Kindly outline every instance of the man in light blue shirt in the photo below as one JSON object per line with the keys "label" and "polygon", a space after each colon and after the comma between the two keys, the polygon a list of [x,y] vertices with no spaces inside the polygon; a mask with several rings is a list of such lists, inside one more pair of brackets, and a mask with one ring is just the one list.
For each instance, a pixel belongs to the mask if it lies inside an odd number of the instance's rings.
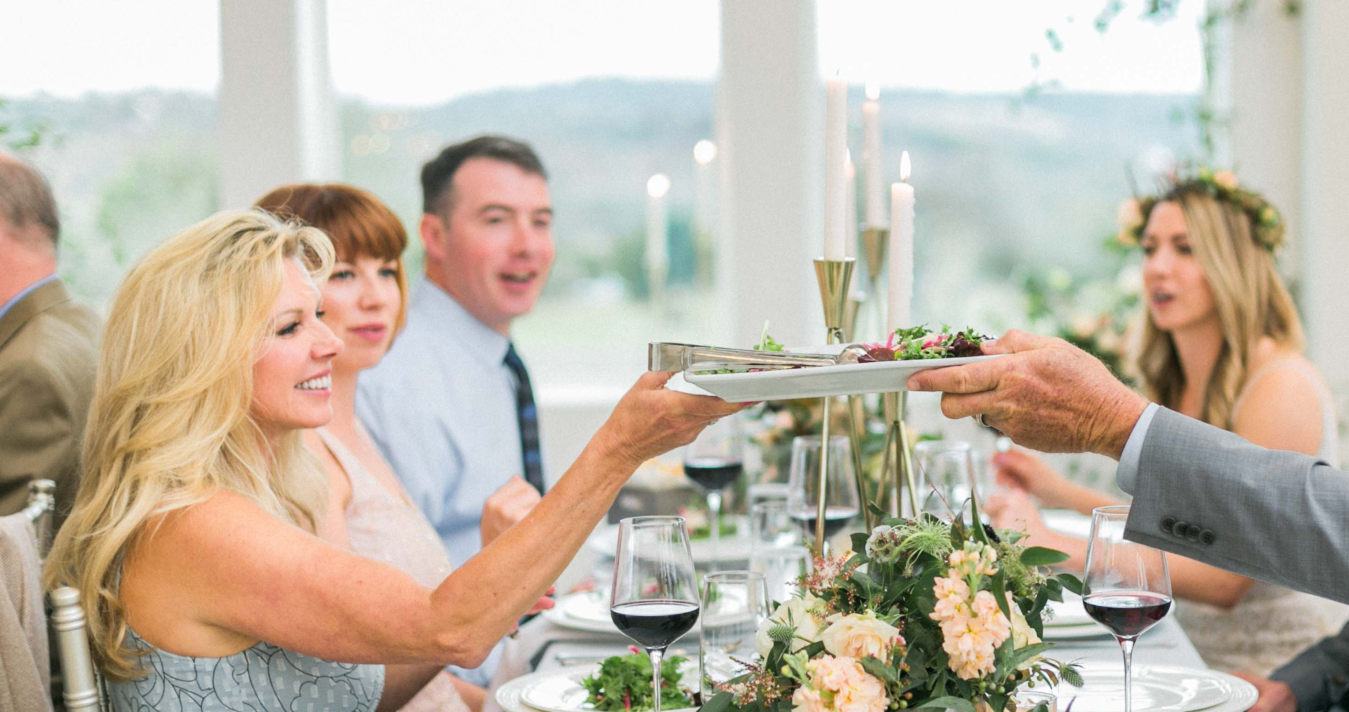
{"label": "man in light blue shirt", "polygon": [[[544,168],[528,144],[487,135],[448,147],[422,169],[424,212],[419,230],[426,250],[425,275],[410,304],[407,323],[380,364],[362,375],[358,386],[357,413],[412,498],[442,537],[454,565],[462,565],[499,531],[483,531],[483,509],[489,497],[503,487],[516,490],[508,522],[524,517],[544,488],[536,410],[528,374],[509,337],[512,321],[532,310],[545,283],[554,258],[551,197]],[[495,664],[489,662],[464,678],[485,686]]]}

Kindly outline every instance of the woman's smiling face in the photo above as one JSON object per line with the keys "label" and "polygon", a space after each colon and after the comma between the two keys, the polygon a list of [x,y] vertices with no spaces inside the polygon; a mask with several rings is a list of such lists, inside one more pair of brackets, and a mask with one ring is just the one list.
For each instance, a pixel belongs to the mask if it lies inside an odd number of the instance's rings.
{"label": "woman's smiling face", "polygon": [[320,292],[307,274],[295,260],[286,260],[283,287],[273,306],[271,335],[262,346],[262,351],[253,364],[253,396],[250,414],[268,435],[275,437],[291,430],[321,427],[333,417],[329,401],[331,393],[331,362],[344,345],[322,320]]}

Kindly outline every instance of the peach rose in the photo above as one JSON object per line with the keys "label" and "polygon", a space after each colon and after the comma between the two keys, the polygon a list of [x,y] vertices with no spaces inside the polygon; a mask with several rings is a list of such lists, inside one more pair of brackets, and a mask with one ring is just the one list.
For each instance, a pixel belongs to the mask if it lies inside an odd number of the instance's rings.
{"label": "peach rose", "polygon": [[826,649],[831,655],[858,658],[869,656],[882,660],[886,659],[890,648],[901,639],[897,628],[876,617],[874,611],[869,610],[864,614],[834,614],[825,620],[829,625],[820,637]]}

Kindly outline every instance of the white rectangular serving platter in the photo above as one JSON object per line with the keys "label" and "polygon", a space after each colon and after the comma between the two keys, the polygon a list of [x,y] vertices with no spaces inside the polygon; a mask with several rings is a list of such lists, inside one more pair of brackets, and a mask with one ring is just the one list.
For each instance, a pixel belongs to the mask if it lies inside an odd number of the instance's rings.
{"label": "white rectangular serving platter", "polygon": [[[906,391],[907,378],[918,372],[975,363],[1000,357],[994,355],[946,359],[936,359],[853,364],[728,374],[702,374],[686,371],[682,374],[685,381],[729,402],[742,402],[857,395]],[[809,353],[811,349],[788,349],[796,353]]]}

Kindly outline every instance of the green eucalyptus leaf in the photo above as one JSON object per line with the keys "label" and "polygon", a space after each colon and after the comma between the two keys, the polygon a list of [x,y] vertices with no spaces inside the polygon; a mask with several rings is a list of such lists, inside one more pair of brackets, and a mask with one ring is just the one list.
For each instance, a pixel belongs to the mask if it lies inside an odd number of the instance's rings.
{"label": "green eucalyptus leaf", "polygon": [[700,708],[701,712],[724,712],[731,709],[734,699],[730,693],[724,691],[720,691]]}
{"label": "green eucalyptus leaf", "polygon": [[1022,564],[1029,566],[1049,566],[1066,561],[1071,557],[1067,554],[1061,551],[1044,547],[1029,547],[1022,552],[1020,559]]}
{"label": "green eucalyptus leaf", "polygon": [[976,712],[975,706],[969,701],[955,697],[944,696],[942,697],[931,699],[912,709],[937,708],[943,708],[953,710],[957,712]]}
{"label": "green eucalyptus leaf", "polygon": [[1055,577],[1065,589],[1079,595],[1084,595],[1084,585],[1082,581],[1072,574],[1062,573]]}

